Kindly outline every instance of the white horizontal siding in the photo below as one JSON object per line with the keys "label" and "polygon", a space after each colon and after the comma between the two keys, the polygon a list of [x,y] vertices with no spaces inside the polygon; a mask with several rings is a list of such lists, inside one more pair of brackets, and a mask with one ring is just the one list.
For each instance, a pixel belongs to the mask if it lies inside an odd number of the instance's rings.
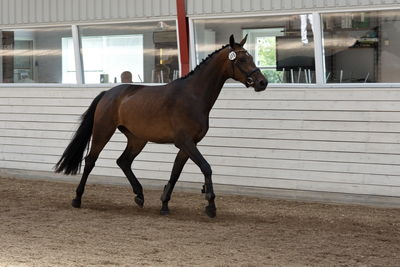
{"label": "white horizontal siding", "polygon": [[104,21],[132,20],[165,17],[172,17],[176,16],[176,5],[175,0],[0,0],[0,27],[20,26],[24,25],[47,24],[85,23],[89,22]]}
{"label": "white horizontal siding", "polygon": [[[176,17],[176,0],[0,0],[0,27],[16,27],[38,25],[45,25],[100,22],[105,21],[120,21],[165,18],[169,18]],[[281,0],[186,0],[186,7],[187,13],[190,17],[209,15],[232,14],[261,13],[299,12],[303,11],[330,10],[356,8],[387,7],[398,7],[400,0]]]}
{"label": "white horizontal siding", "polygon": [[222,14],[235,14],[256,13],[273,13],[292,12],[311,11],[336,10],[356,8],[389,7],[396,7],[400,2],[399,0],[319,0],[211,0],[187,0],[187,11],[188,15],[193,17],[198,16]]}
{"label": "white horizontal siding", "polygon": [[[213,167],[214,181],[219,184],[314,191],[400,197],[400,93],[399,88],[273,88],[261,93],[256,93],[247,88],[223,88],[220,98],[211,113],[210,130],[198,148]],[[65,148],[78,125],[77,121],[92,100],[101,90],[92,88],[4,88],[0,89],[0,167],[27,170],[51,171]],[[171,145],[148,144],[132,165],[139,178],[168,180],[177,149]],[[97,174],[124,177],[115,162],[125,147],[125,137],[118,132],[107,145],[92,173]],[[201,182],[203,178],[198,168],[189,161],[182,175],[182,180]]]}

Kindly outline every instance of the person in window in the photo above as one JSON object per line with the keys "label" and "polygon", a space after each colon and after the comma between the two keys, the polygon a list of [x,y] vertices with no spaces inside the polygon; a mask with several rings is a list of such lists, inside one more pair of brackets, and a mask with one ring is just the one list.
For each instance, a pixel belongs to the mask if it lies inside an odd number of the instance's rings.
{"label": "person in window", "polygon": [[132,78],[132,73],[129,71],[125,71],[121,73],[121,82],[124,83],[133,83]]}
{"label": "person in window", "polygon": [[313,21],[313,15],[311,14],[302,14],[301,16],[300,14],[301,24],[301,36],[302,42],[305,46],[306,45],[309,43],[307,33],[307,18],[311,26],[313,32],[314,32]]}

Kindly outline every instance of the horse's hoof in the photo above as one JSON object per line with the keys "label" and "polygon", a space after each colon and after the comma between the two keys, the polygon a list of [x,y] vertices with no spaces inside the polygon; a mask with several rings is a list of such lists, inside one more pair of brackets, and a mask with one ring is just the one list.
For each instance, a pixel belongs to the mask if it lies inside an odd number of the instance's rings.
{"label": "horse's hoof", "polygon": [[139,207],[143,208],[144,204],[144,199],[140,198],[141,197],[136,196],[134,200],[135,200],[135,202]]}
{"label": "horse's hoof", "polygon": [[208,216],[208,217],[212,218],[216,217],[216,207],[214,206],[206,206],[205,211]]}
{"label": "horse's hoof", "polygon": [[169,215],[170,214],[169,209],[161,209],[160,211],[160,215],[164,215],[162,216]]}
{"label": "horse's hoof", "polygon": [[81,206],[81,200],[77,199],[73,199],[71,203],[72,207],[76,208],[80,208]]}

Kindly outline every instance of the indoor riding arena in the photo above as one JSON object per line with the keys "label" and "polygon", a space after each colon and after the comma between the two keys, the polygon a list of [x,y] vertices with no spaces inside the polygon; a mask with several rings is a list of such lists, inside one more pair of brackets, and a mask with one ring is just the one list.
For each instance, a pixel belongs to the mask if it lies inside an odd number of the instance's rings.
{"label": "indoor riding arena", "polygon": [[[400,1],[366,0],[284,0],[112,0],[0,0],[0,266],[321,266],[400,266],[400,75]],[[106,133],[115,131],[111,138]]]}

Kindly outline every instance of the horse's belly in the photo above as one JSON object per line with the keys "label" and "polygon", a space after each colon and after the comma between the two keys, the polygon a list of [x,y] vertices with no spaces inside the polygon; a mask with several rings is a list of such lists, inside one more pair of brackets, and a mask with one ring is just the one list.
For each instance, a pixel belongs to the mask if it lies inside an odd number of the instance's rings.
{"label": "horse's belly", "polygon": [[124,125],[133,135],[140,139],[158,143],[174,143],[174,137],[173,130],[169,124],[165,122],[157,120],[145,119],[135,123],[131,123],[128,125]]}
{"label": "horse's belly", "polygon": [[139,95],[135,98],[133,97],[121,105],[119,112],[119,118],[120,124],[126,128],[135,136],[141,139],[159,143],[174,143],[173,135],[174,137],[173,130],[170,123],[170,113],[163,101],[149,101],[150,97],[139,97]]}

